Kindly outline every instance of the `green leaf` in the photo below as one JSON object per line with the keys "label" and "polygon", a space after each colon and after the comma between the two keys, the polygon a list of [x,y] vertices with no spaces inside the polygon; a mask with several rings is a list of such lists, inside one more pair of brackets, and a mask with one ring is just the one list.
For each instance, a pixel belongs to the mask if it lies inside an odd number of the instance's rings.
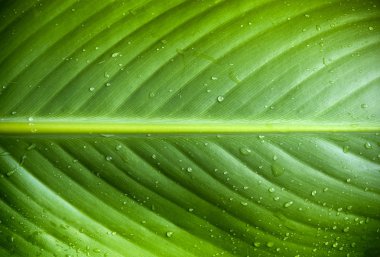
{"label": "green leaf", "polygon": [[380,68],[380,11],[377,3],[369,0],[251,1],[182,1],[178,0],[158,1],[95,1],[0,0],[0,256],[378,256],[380,252],[380,130]]}

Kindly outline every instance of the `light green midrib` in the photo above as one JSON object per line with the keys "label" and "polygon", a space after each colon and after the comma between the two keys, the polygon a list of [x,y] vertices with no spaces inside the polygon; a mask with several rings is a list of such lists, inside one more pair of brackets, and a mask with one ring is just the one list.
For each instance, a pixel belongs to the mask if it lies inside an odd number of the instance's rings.
{"label": "light green midrib", "polygon": [[0,122],[0,135],[3,134],[141,134],[145,133],[152,134],[214,134],[231,133],[235,134],[242,133],[278,133],[313,132],[317,133],[340,132],[380,132],[380,123],[369,123],[365,124],[361,123],[328,123],[294,122],[290,121],[284,122],[270,122],[240,121],[204,121],[151,121],[147,122],[137,121],[133,121],[127,122],[123,121],[111,122],[83,121],[64,122],[60,121],[41,121],[36,122],[32,120],[28,122],[6,121]]}

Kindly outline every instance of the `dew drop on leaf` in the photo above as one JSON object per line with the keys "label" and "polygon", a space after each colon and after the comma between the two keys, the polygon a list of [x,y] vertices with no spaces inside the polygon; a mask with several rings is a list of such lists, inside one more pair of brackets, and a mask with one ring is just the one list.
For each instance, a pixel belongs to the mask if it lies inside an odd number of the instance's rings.
{"label": "dew drop on leaf", "polygon": [[89,90],[91,92],[92,92],[96,89],[94,87],[90,87]]}
{"label": "dew drop on leaf", "polygon": [[267,247],[271,247],[270,248],[274,246],[274,243],[272,242],[268,242],[267,245]]}
{"label": "dew drop on leaf", "polygon": [[224,101],[224,97],[222,96],[218,96],[217,99],[218,102],[220,103]]}
{"label": "dew drop on leaf", "polygon": [[166,236],[169,238],[173,236],[173,232],[172,231],[168,231],[167,233],[166,231]]}
{"label": "dew drop on leaf", "polygon": [[275,192],[275,189],[272,187],[267,190],[272,193]]}
{"label": "dew drop on leaf", "polygon": [[366,142],[364,145],[366,149],[372,149],[372,146],[370,142]]}
{"label": "dew drop on leaf", "polygon": [[108,161],[111,161],[112,159],[112,157],[111,156],[107,156],[104,158]]}
{"label": "dew drop on leaf", "polygon": [[316,190],[312,191],[311,194],[312,196],[316,196],[317,192]]}
{"label": "dew drop on leaf", "polygon": [[251,153],[251,149],[250,149],[247,147],[243,147],[241,148],[240,149],[240,153],[244,155],[249,155]]}
{"label": "dew drop on leaf", "polygon": [[361,104],[361,108],[363,109],[368,108],[368,105],[366,104]]}
{"label": "dew drop on leaf", "polygon": [[285,208],[287,208],[291,206],[292,204],[293,206],[293,201],[288,201],[290,202],[286,202],[284,205]]}
{"label": "dew drop on leaf", "polygon": [[272,175],[276,177],[278,177],[284,174],[284,168],[277,164],[275,164],[271,166]]}
{"label": "dew drop on leaf", "polygon": [[350,148],[348,145],[346,145],[343,147],[343,151],[344,153],[348,153]]}

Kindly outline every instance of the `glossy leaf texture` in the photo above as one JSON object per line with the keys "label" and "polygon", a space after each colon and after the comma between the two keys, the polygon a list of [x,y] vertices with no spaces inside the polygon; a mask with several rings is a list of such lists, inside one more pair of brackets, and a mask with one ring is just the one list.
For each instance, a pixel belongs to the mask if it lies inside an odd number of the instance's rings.
{"label": "glossy leaf texture", "polygon": [[0,256],[293,256],[380,256],[380,250],[380,97],[380,17],[379,2],[366,0],[309,0],[272,1],[268,0],[211,1],[77,0],[0,0]]}

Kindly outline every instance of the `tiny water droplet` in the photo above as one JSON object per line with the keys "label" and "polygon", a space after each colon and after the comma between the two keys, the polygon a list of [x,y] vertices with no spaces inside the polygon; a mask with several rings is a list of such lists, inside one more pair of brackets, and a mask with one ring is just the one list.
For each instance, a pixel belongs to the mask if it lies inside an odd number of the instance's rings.
{"label": "tiny water droplet", "polygon": [[112,53],[111,57],[114,58],[118,57],[120,54],[119,52],[114,52],[116,53]]}
{"label": "tiny water droplet", "polygon": [[267,248],[268,247],[270,248],[274,246],[274,243],[272,242],[268,242],[267,244]]}
{"label": "tiny water droplet", "polygon": [[26,150],[31,150],[36,148],[36,144],[32,143],[34,144],[32,144],[26,148],[28,149]]}
{"label": "tiny water droplet", "polygon": [[317,192],[316,190],[312,191],[311,194],[312,196],[316,196]]}
{"label": "tiny water droplet", "polygon": [[254,242],[254,246],[256,247],[260,247],[261,243],[259,242]]}
{"label": "tiny water droplet", "polygon": [[89,90],[91,92],[95,90],[95,88],[94,87],[90,87]]}
{"label": "tiny water droplet", "polygon": [[338,242],[336,242],[332,245],[334,248],[338,247]]}
{"label": "tiny water droplet", "polygon": [[343,229],[343,232],[347,233],[348,232],[350,228],[348,227],[347,227]]}
{"label": "tiny water droplet", "polygon": [[109,83],[108,81],[105,85],[106,87],[110,87],[111,85],[110,81]]}
{"label": "tiny water droplet", "polygon": [[249,204],[246,202],[241,201],[241,205],[246,206]]}
{"label": "tiny water droplet", "polygon": [[32,122],[34,120],[33,117],[29,117],[28,120],[30,122]]}
{"label": "tiny water droplet", "polygon": [[343,151],[344,153],[348,153],[350,148],[348,145],[346,145],[343,147]]}
{"label": "tiny water droplet", "polygon": [[113,158],[111,156],[107,156],[105,158],[107,161],[111,161]]}
{"label": "tiny water droplet", "polygon": [[169,238],[173,236],[173,232],[172,231],[168,231],[167,233],[166,231],[166,236]]}
{"label": "tiny water droplet", "polygon": [[372,149],[372,146],[370,142],[366,142],[364,145],[366,149]]}
{"label": "tiny water droplet", "polygon": [[368,105],[366,104],[361,104],[361,108],[363,109],[368,108]]}
{"label": "tiny water droplet", "polygon": [[213,76],[212,75],[211,80],[215,80],[214,81],[219,79],[215,76]]}
{"label": "tiny water droplet", "polygon": [[328,190],[327,186],[326,188],[323,189],[323,192],[327,192]]}
{"label": "tiny water droplet", "polygon": [[222,96],[218,96],[217,99],[218,102],[220,103],[224,101],[224,97]]}
{"label": "tiny water droplet", "polygon": [[189,212],[193,212],[195,210],[193,208],[189,208],[188,210]]}
{"label": "tiny water droplet", "polygon": [[272,187],[267,190],[272,193],[275,192],[275,189]]}
{"label": "tiny water droplet", "polygon": [[114,148],[118,151],[122,149],[122,145],[118,145]]}
{"label": "tiny water droplet", "polygon": [[316,30],[319,31],[321,30],[321,26],[320,25],[316,25]]}
{"label": "tiny water droplet", "polygon": [[287,208],[291,206],[292,204],[293,206],[293,201],[288,201],[290,202],[286,202],[284,205],[285,208]]}
{"label": "tiny water droplet", "polygon": [[188,172],[192,172],[193,169],[190,167],[188,167],[187,170]]}
{"label": "tiny water droplet", "polygon": [[367,28],[371,31],[373,31],[375,29],[371,26],[370,26]]}
{"label": "tiny water droplet", "polygon": [[240,149],[240,153],[243,155],[249,155],[251,153],[251,149],[250,149],[247,147],[243,147],[241,148]]}
{"label": "tiny water droplet", "polygon": [[274,155],[273,158],[274,162],[275,161],[278,159],[277,155]]}
{"label": "tiny water droplet", "polygon": [[14,115],[18,112],[15,111],[12,111],[11,114]]}
{"label": "tiny water droplet", "polygon": [[281,198],[277,196],[276,196],[272,198],[274,199],[273,200],[277,201]]}
{"label": "tiny water droplet", "polygon": [[281,166],[277,165],[272,165],[271,167],[272,175],[276,177],[278,177],[282,175],[283,175],[285,170]]}

